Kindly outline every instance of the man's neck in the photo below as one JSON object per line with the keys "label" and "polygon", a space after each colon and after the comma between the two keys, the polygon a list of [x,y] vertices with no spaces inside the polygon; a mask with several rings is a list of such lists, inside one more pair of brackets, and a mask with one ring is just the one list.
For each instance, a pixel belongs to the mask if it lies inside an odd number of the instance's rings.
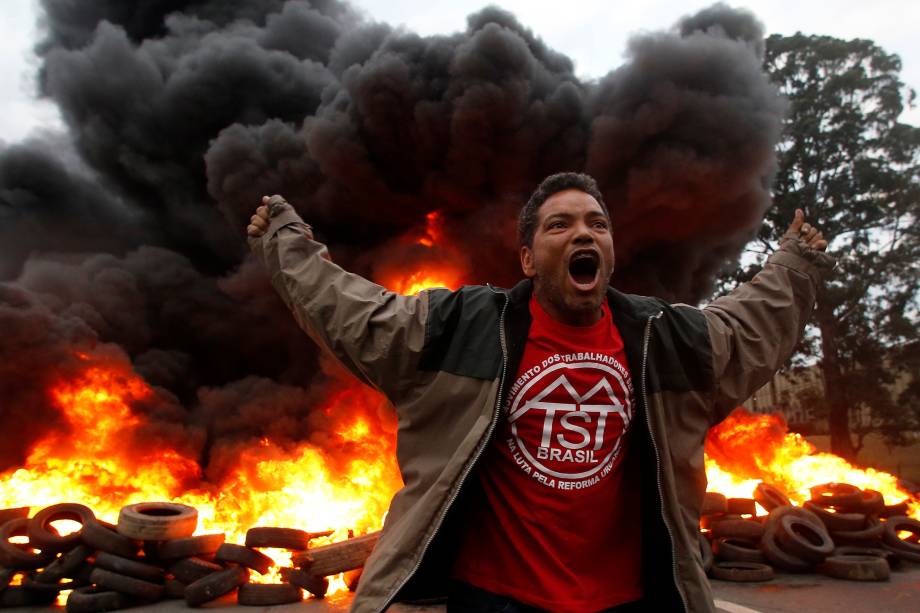
{"label": "man's neck", "polygon": [[540,306],[553,320],[566,325],[580,327],[587,327],[596,323],[601,319],[603,312],[601,307],[590,310],[580,310],[574,311],[563,307],[546,298],[546,297],[540,289],[539,285],[535,284],[534,291],[535,298]]}

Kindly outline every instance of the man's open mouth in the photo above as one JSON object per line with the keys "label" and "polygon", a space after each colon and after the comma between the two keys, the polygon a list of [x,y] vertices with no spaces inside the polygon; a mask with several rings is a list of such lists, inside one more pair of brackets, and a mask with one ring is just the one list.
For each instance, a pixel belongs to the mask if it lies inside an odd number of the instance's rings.
{"label": "man's open mouth", "polygon": [[593,290],[596,285],[599,271],[599,256],[597,252],[592,250],[575,251],[570,257],[569,266],[569,275],[577,289],[585,291]]}

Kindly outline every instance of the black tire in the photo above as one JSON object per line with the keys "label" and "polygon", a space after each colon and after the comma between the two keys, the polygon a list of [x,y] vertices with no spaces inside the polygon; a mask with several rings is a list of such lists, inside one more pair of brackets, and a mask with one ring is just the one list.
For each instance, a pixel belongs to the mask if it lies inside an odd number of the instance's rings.
{"label": "black tire", "polygon": [[15,519],[28,518],[30,509],[30,507],[18,507],[14,508],[10,508],[0,509],[0,526],[8,521]]}
{"label": "black tire", "polygon": [[171,578],[166,580],[164,587],[164,598],[171,599],[184,599],[184,595],[187,585],[184,583],[176,579]]}
{"label": "black tire", "polygon": [[249,571],[242,567],[232,567],[215,573],[210,574],[188,585],[185,590],[185,598],[188,605],[195,608],[231,592],[247,582],[249,578]]}
{"label": "black tire", "polygon": [[128,558],[136,557],[141,547],[141,542],[124,536],[118,533],[115,526],[97,519],[84,522],[82,533],[83,542],[96,550]]}
{"label": "black tire", "polygon": [[239,588],[237,599],[238,604],[246,606],[266,606],[297,603],[303,601],[303,592],[301,588],[290,583],[272,584],[254,584],[246,583]]}
{"label": "black tire", "polygon": [[713,566],[711,572],[713,578],[727,581],[740,582],[757,582],[768,581],[774,578],[774,571],[769,565],[750,562],[716,562]]}
{"label": "black tire", "polygon": [[[920,555],[920,521],[906,516],[895,516],[890,518],[885,522],[883,536],[885,543],[893,548],[914,554]],[[903,531],[909,532],[911,536],[903,538],[898,535]]]}
{"label": "black tire", "polygon": [[67,613],[99,613],[117,610],[132,606],[136,602],[131,597],[117,592],[92,588],[84,588],[73,591],[67,598],[66,607]]}
{"label": "black tire", "polygon": [[888,518],[896,516],[903,516],[908,512],[909,508],[908,501],[905,500],[891,505],[884,505],[877,515],[881,518]]}
{"label": "black tire", "polygon": [[715,540],[712,544],[712,551],[716,559],[722,561],[735,561],[761,563],[762,564],[766,563],[766,558],[758,545],[744,540],[728,538],[721,538]]}
{"label": "black tire", "polygon": [[311,538],[310,534],[302,530],[288,528],[266,527],[256,527],[247,531],[245,542],[246,547],[280,548],[295,551],[303,551],[307,549]]}
{"label": "black tire", "polygon": [[197,558],[192,557],[177,561],[169,567],[169,571],[175,579],[187,584],[191,584],[200,579],[217,572],[224,570],[222,566]]}
{"label": "black tire", "polygon": [[843,556],[833,556],[826,559],[818,568],[821,573],[836,578],[854,581],[884,581],[890,579],[890,568],[888,562],[883,558],[875,556],[845,555]]}
{"label": "black tire", "polygon": [[804,573],[813,571],[814,565],[785,551],[780,545],[776,537],[776,529],[771,526],[766,529],[764,536],[760,542],[760,546],[766,559],[774,566],[782,570],[795,573]]}
{"label": "black tire", "polygon": [[882,511],[884,507],[884,498],[882,494],[875,490],[867,489],[861,491],[861,496],[859,512],[869,515],[870,514],[876,514]]}
{"label": "black tire", "polygon": [[756,500],[749,498],[728,498],[726,502],[727,514],[735,514],[743,516],[756,516]]}
{"label": "black tire", "polygon": [[713,539],[726,538],[736,538],[756,542],[760,540],[764,533],[764,526],[757,521],[744,519],[735,519],[731,520],[724,520],[716,522],[711,525],[711,532]]}
{"label": "black tire", "polygon": [[901,560],[895,552],[885,548],[884,544],[881,543],[873,547],[857,546],[840,546],[835,548],[832,556],[844,556],[851,555],[874,556],[884,558],[888,563],[891,569],[897,568],[900,564]]}
{"label": "black tire", "polygon": [[861,530],[853,531],[841,531],[831,532],[831,536],[837,546],[871,546],[880,542],[883,536],[885,527],[880,520],[873,516],[868,516],[866,522],[868,526]]}
{"label": "black tire", "polygon": [[767,483],[761,482],[756,487],[753,494],[753,498],[768,512],[772,511],[779,507],[792,505],[792,502],[784,492],[778,488]]}
{"label": "black tire", "polygon": [[35,575],[35,580],[40,583],[55,584],[66,578],[73,578],[77,572],[93,552],[87,545],[79,545],[55,559],[41,571]]}
{"label": "black tire", "polygon": [[864,528],[866,524],[866,515],[859,513],[833,512],[822,506],[810,501],[804,503],[804,508],[815,514],[830,531],[851,531],[860,530]]}
{"label": "black tire", "polygon": [[122,508],[119,514],[117,529],[120,534],[132,539],[144,541],[164,541],[192,536],[197,526],[198,513],[195,508],[187,505],[165,502],[145,502],[126,506]]}
{"label": "black tire", "polygon": [[708,575],[714,561],[712,546],[706,536],[700,532],[698,532],[698,538],[702,561],[702,565],[704,572]]}
{"label": "black tire", "polygon": [[36,551],[31,548],[32,542],[27,545],[10,542],[11,538],[19,536],[28,536],[28,528],[29,520],[25,518],[18,518],[9,521],[0,526],[0,566],[17,570],[30,570],[44,567],[53,560],[55,556],[52,552]]}
{"label": "black tire", "polygon": [[100,552],[95,559],[95,566],[104,569],[126,576],[156,583],[163,583],[165,576],[165,572],[162,568],[147,563],[118,556],[105,552]]}
{"label": "black tire", "polygon": [[769,514],[764,523],[765,530],[773,529],[775,532],[779,527],[779,523],[784,515],[791,514],[810,522],[823,531],[827,530],[824,524],[817,515],[808,510],[801,507],[791,505],[774,508]]}
{"label": "black tire", "polygon": [[218,549],[214,558],[216,562],[225,563],[232,563],[247,567],[258,572],[263,575],[269,572],[270,568],[275,565],[274,560],[268,556],[254,549],[236,544],[224,543]]}
{"label": "black tire", "polygon": [[73,579],[66,579],[59,582],[38,582],[32,577],[27,576],[23,580],[22,587],[30,591],[33,591],[52,594],[57,594],[63,591],[84,587],[89,583]]}
{"label": "black tire", "polygon": [[117,573],[98,567],[93,569],[90,578],[91,582],[99,587],[104,588],[128,595],[137,597],[149,601],[156,601],[161,599],[164,593],[164,585],[158,584]]}
{"label": "black tire", "polygon": [[845,483],[824,483],[810,488],[812,501],[820,506],[855,509],[860,507],[862,494],[861,490],[855,486]]}
{"label": "black tire", "polygon": [[17,571],[5,568],[0,568],[0,590],[5,589],[11,582]]}
{"label": "black tire", "polygon": [[700,513],[701,515],[726,514],[727,500],[723,494],[717,492],[705,492]]}
{"label": "black tire", "polygon": [[53,521],[68,520],[79,522],[81,526],[95,517],[91,509],[85,505],[73,503],[63,503],[47,507],[38,512],[29,522],[28,531],[29,542],[43,551],[54,552],[68,551],[82,543],[80,530],[64,536],[59,535],[50,525]]}
{"label": "black tire", "polygon": [[23,586],[12,586],[0,591],[0,608],[25,607],[29,607],[49,605],[57,599],[57,593],[52,593],[28,590]]}
{"label": "black tire", "polygon": [[183,558],[204,556],[214,554],[223,543],[225,539],[225,535],[221,533],[219,534],[209,534],[178,539],[168,541],[159,546],[157,551],[157,555],[159,559],[168,561]]}
{"label": "black tire", "polygon": [[882,548],[894,555],[900,560],[904,560],[913,562],[920,563],[920,554],[916,553],[912,553],[905,550],[893,547],[884,542],[882,544]]}
{"label": "black tire", "polygon": [[795,556],[812,563],[819,563],[829,556],[834,548],[834,544],[827,532],[820,530],[810,522],[796,516],[789,514],[781,518],[777,536],[778,541],[784,550]]}
{"label": "black tire", "polygon": [[329,584],[328,579],[314,575],[302,570],[293,568],[281,568],[280,573],[283,581],[290,583],[306,590],[317,598],[324,598],[328,589]]}

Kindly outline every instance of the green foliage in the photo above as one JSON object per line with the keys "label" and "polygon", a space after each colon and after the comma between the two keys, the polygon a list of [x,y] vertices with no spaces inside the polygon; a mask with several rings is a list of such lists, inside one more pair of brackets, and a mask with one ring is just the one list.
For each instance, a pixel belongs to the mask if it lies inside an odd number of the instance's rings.
{"label": "green foliage", "polygon": [[[834,451],[852,457],[858,449],[844,428],[848,412],[871,410],[872,428],[885,432],[891,442],[899,442],[903,427],[917,426],[916,413],[903,406],[889,388],[916,361],[900,359],[900,354],[917,339],[920,270],[920,128],[897,122],[906,103],[912,103],[915,94],[900,81],[901,60],[867,40],[847,40],[800,34],[770,37],[766,43],[765,70],[790,103],[784,133],[779,147],[773,206],[767,213],[763,229],[748,248],[765,254],[791,220],[797,207],[831,241],[829,249],[840,261],[820,293],[813,324],[819,333],[809,333],[799,347],[798,356],[820,356]],[[731,272],[723,281],[748,278],[758,266]],[[910,376],[920,378],[915,367]]]}

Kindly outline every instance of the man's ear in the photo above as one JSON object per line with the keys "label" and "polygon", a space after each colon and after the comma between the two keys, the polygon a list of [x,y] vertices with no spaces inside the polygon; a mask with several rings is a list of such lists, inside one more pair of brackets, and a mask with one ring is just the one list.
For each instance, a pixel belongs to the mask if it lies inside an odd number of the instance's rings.
{"label": "man's ear", "polygon": [[525,245],[520,248],[520,255],[522,270],[525,276],[532,279],[536,274],[533,249]]}

